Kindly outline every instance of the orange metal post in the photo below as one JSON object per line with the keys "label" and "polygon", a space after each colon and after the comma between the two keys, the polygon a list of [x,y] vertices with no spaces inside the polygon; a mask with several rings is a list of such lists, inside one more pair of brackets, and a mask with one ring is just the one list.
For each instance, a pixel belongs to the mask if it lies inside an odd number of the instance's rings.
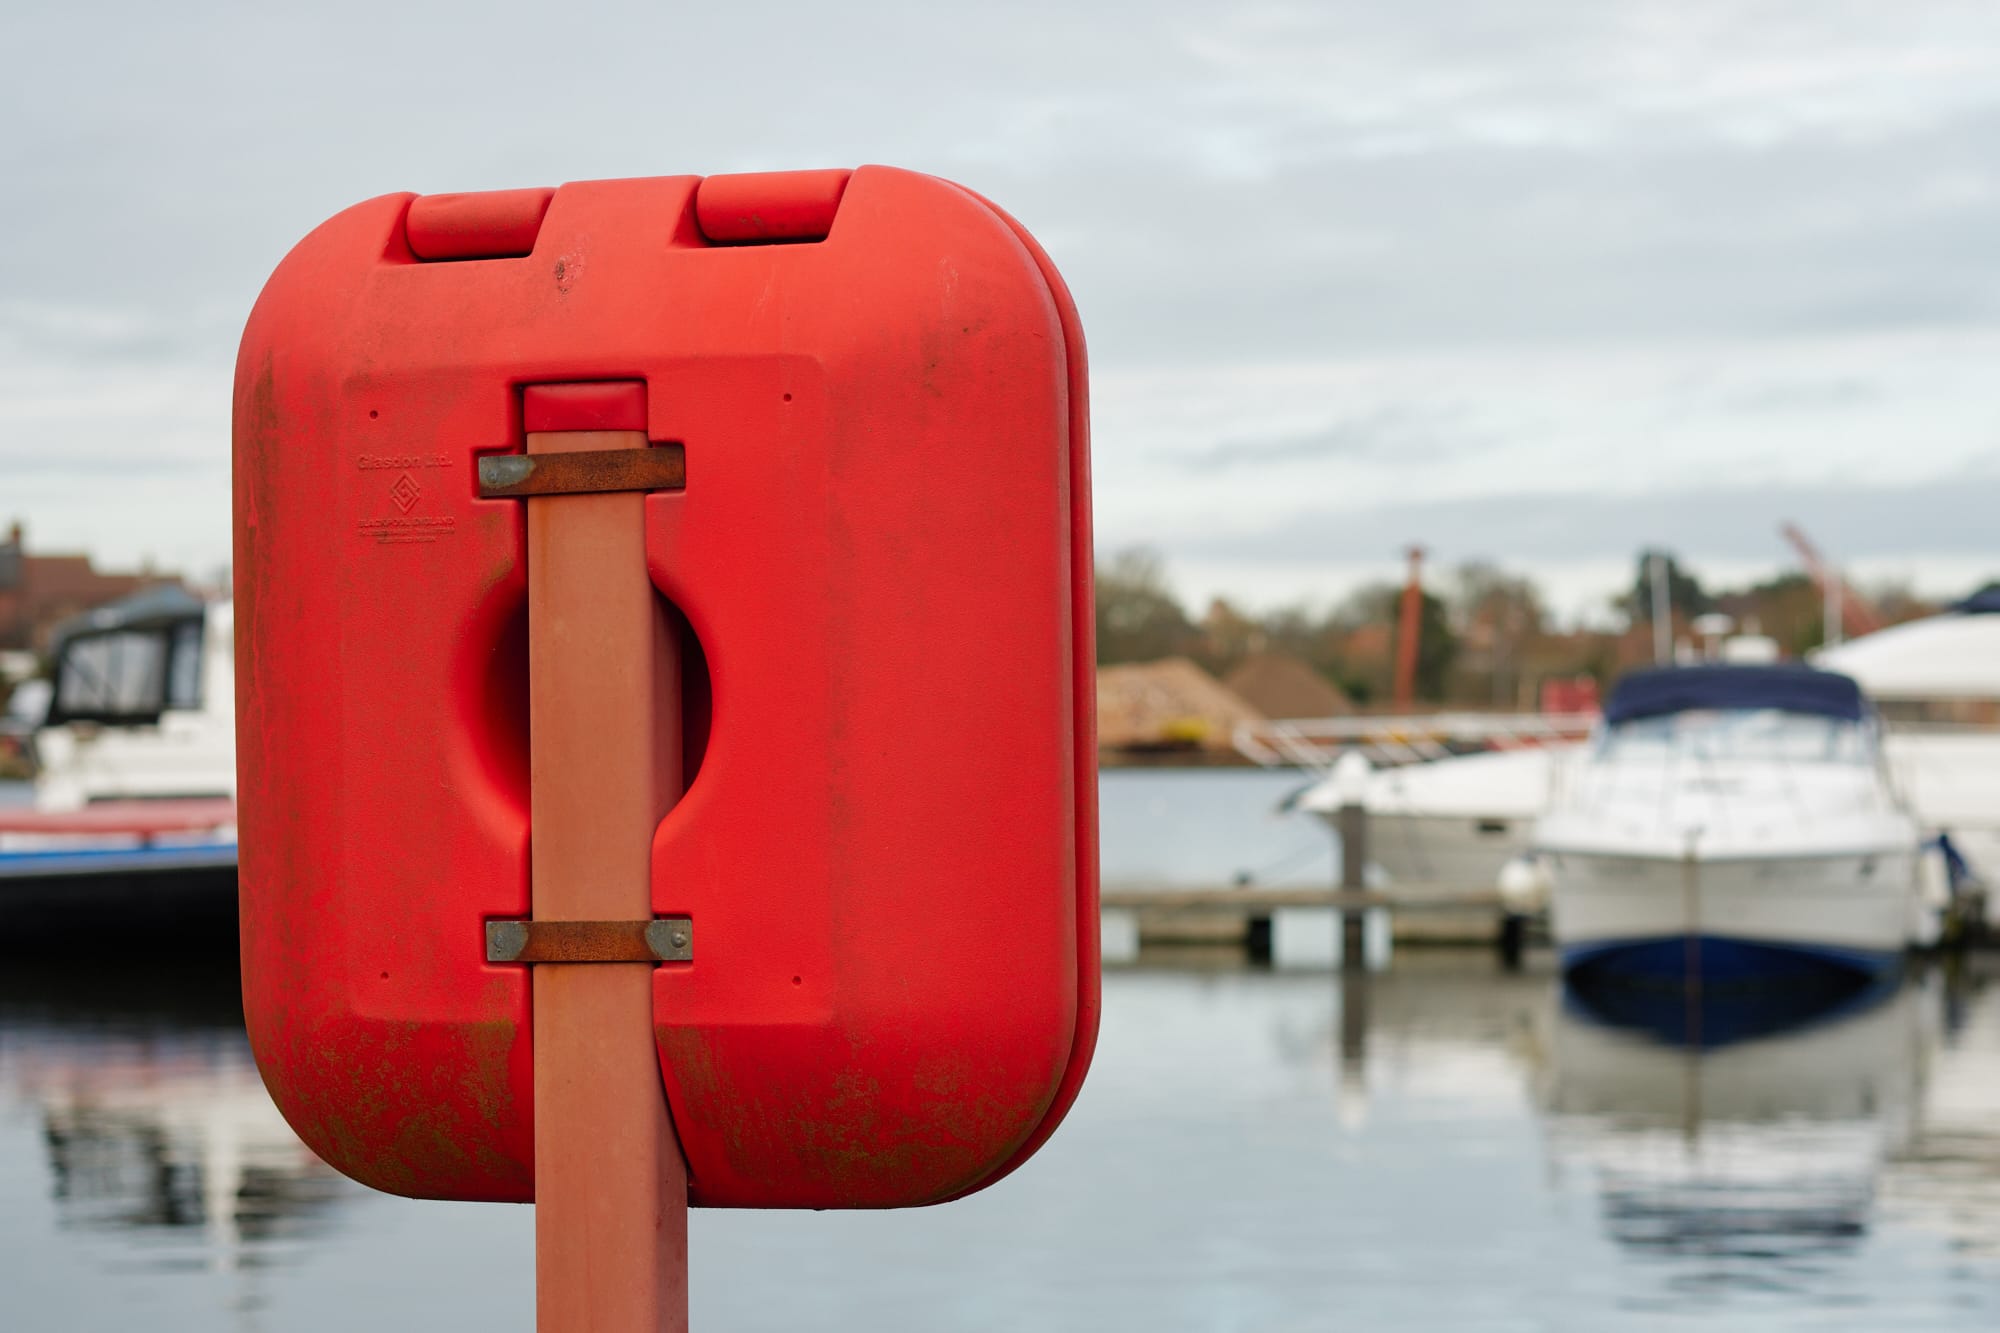
{"label": "orange metal post", "polygon": [[[679,679],[675,645],[645,569],[642,493],[544,496],[527,500],[532,807],[532,909],[535,920],[650,920],[649,855],[653,830],[679,793]],[[650,963],[537,964],[533,970],[537,1305],[538,1333],[650,1333],[687,1328],[687,1172],[667,1108],[654,1044]],[[642,431],[529,433],[529,454],[646,447]]]}
{"label": "orange metal post", "polygon": [[1408,549],[1408,576],[1401,600],[1393,684],[1393,702],[1398,712],[1408,712],[1413,705],[1415,676],[1420,639],[1422,604],[1421,567],[1423,548],[1414,546]]}

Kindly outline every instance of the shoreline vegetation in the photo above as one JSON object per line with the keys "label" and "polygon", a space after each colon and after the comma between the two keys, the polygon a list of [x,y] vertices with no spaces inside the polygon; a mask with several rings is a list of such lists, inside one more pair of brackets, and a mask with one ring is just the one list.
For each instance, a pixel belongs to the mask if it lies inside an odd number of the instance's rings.
{"label": "shoreline vegetation", "polygon": [[[1366,584],[1338,599],[1249,613],[1222,596],[1195,615],[1176,597],[1158,551],[1143,547],[1118,552],[1095,569],[1100,763],[1106,767],[1169,766],[1204,767],[1249,763],[1234,750],[1229,737],[1243,721],[1393,713],[1392,686],[1404,586],[1386,581]],[[1768,636],[1784,658],[1798,658],[1825,641],[1827,597],[1811,576],[1799,570],[1744,587],[1710,589],[1669,551],[1639,551],[1632,581],[1605,601],[1623,628],[1559,627],[1534,581],[1488,561],[1467,562],[1432,573],[1422,587],[1410,711],[1562,712],[1564,698],[1595,698],[1626,670],[1654,662],[1658,638],[1652,618],[1655,601],[1669,608],[1668,641],[1682,646],[1697,640],[1697,618],[1724,615],[1736,632]],[[1879,623],[1891,625],[1945,609],[1894,586],[1867,589],[1868,612]],[[1654,560],[1664,562],[1656,599]]]}

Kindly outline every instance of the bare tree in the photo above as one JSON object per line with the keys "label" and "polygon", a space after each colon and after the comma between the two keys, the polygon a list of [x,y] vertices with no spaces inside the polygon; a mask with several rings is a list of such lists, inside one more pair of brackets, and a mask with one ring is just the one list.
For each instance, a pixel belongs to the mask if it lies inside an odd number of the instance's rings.
{"label": "bare tree", "polygon": [[1199,637],[1167,584],[1162,558],[1151,548],[1133,547],[1119,552],[1096,569],[1096,613],[1097,659],[1102,664],[1143,661],[1189,652]]}

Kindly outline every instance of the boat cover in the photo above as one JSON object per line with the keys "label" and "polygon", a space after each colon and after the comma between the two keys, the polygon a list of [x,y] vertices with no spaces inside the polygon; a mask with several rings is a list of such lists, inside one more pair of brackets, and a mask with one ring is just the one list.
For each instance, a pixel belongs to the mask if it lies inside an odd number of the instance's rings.
{"label": "boat cover", "polygon": [[1857,683],[1848,676],[1795,664],[1773,665],[1707,665],[1650,669],[1631,672],[1618,682],[1605,709],[1604,720],[1610,725],[1641,718],[1697,710],[1748,710],[1769,709],[1859,721],[1867,707]]}
{"label": "boat cover", "polygon": [[1952,606],[1950,610],[1969,615],[2000,613],[2000,583],[1988,583],[1974,593]]}
{"label": "boat cover", "polygon": [[204,616],[206,605],[201,598],[177,584],[162,583],[133,593],[60,622],[53,631],[52,644],[57,651],[69,639],[83,634],[118,629],[152,629]]}
{"label": "boat cover", "polygon": [[1967,602],[1957,611],[1895,625],[1812,655],[1814,665],[1852,677],[1876,701],[1990,700],[2000,696],[2000,614],[1981,614]]}

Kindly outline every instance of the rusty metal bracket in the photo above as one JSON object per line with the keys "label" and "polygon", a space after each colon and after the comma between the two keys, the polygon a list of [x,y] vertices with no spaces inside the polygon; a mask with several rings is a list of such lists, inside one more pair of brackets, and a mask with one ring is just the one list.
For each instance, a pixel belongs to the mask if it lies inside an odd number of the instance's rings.
{"label": "rusty metal bracket", "polygon": [[685,448],[679,443],[667,443],[643,448],[521,454],[484,455],[478,459],[478,481],[480,498],[524,498],[532,496],[686,489]]}
{"label": "rusty metal bracket", "polygon": [[668,917],[645,921],[588,921],[498,920],[485,922],[486,960],[493,963],[687,962],[692,960],[691,918]]}

